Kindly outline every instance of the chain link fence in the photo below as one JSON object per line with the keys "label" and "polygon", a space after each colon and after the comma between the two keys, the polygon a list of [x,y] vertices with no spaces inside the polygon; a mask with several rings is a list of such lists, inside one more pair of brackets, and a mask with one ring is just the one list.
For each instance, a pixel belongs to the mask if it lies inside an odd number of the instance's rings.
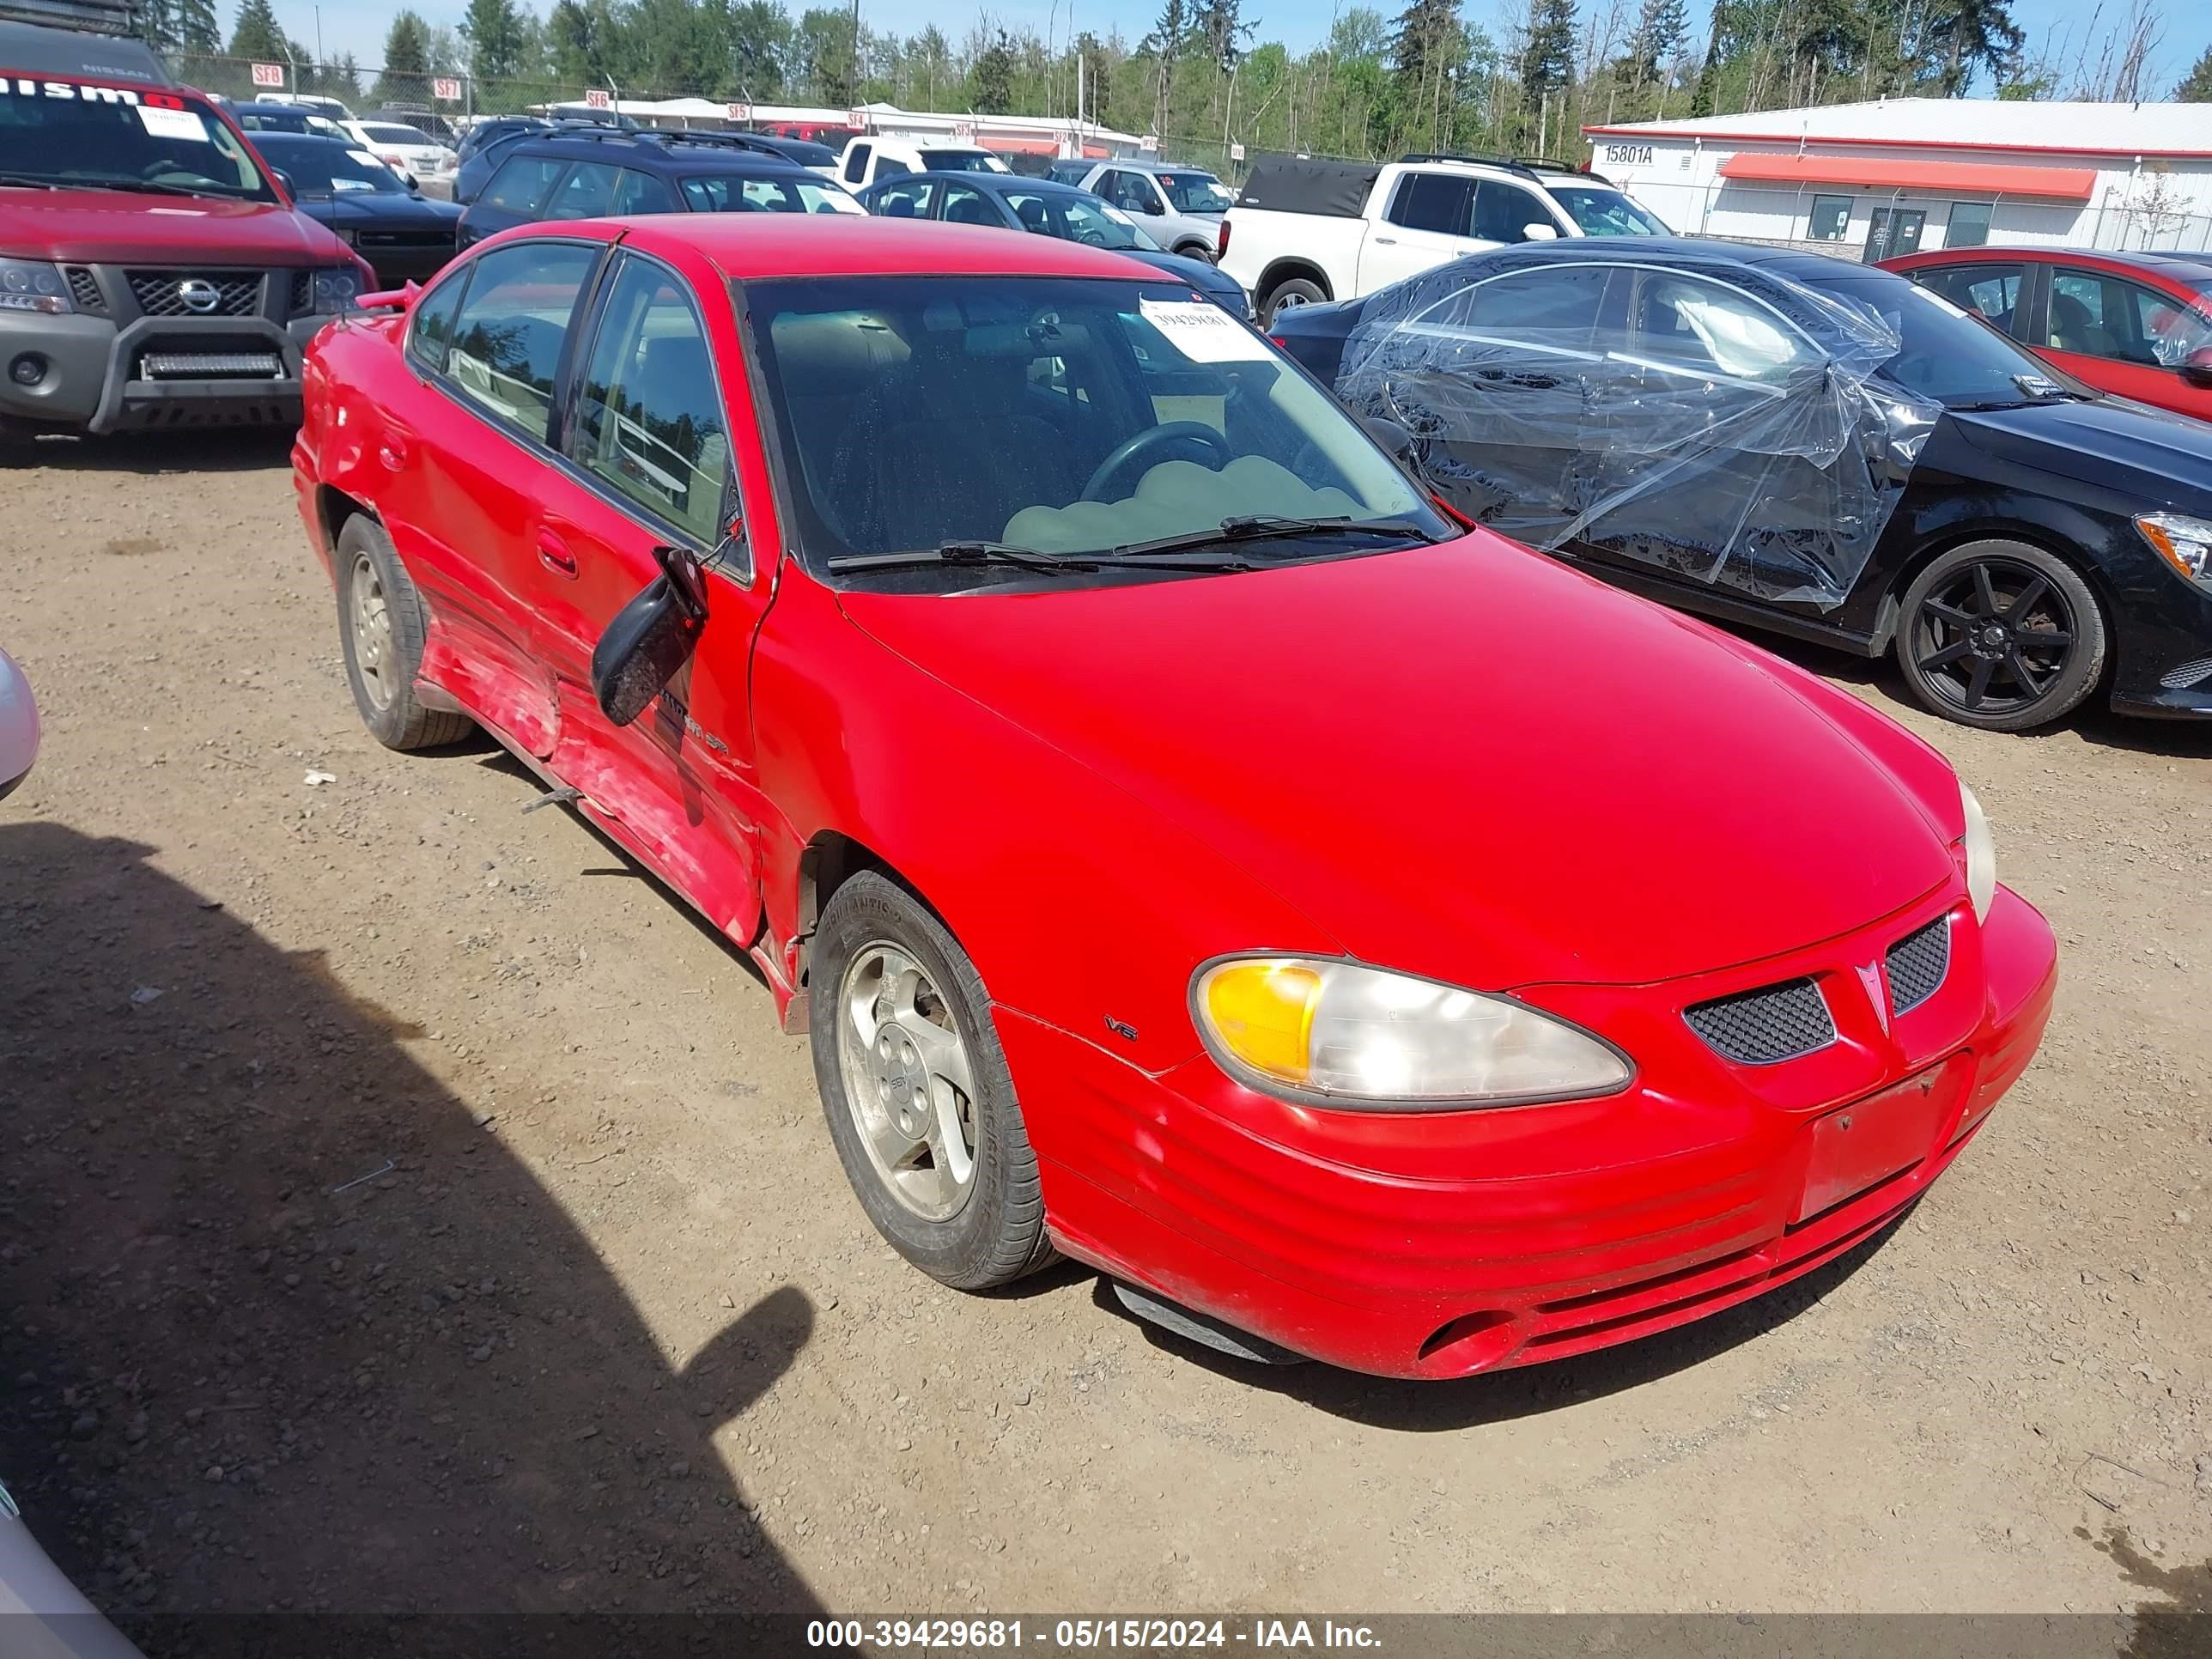
{"label": "chain link fence", "polygon": [[[488,116],[540,113],[554,104],[583,104],[594,90],[612,96],[608,89],[550,78],[492,79],[459,72],[401,70],[289,59],[273,64],[226,56],[170,53],[167,60],[179,79],[206,92],[241,101],[273,94],[335,97],[359,115],[372,112],[415,118],[415,124],[449,136]],[[625,99],[655,95],[624,87],[620,94]]]}

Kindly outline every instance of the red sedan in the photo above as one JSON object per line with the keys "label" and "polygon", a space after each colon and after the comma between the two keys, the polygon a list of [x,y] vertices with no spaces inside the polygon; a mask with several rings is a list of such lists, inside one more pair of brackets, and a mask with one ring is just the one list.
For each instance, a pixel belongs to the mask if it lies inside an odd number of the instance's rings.
{"label": "red sedan", "polygon": [[302,521],[331,574],[353,694],[372,733],[406,750],[487,729],[757,960],[792,1032],[809,1032],[830,1132],[867,1217],[913,1263],[951,1285],[991,1287],[1066,1253],[1112,1274],[1145,1310],[1231,1348],[1289,1351],[1381,1374],[1436,1377],[1562,1356],[1665,1328],[1767,1290],[1863,1240],[1927,1189],[2033,1056],[2054,994],[2055,943],[2038,912],[1998,883],[1980,809],[1938,754],[1863,703],[1747,645],[1448,518],[1316,385],[1257,334],[1173,278],[1082,246],[933,223],[701,216],[525,228],[484,242],[426,289],[318,339],[295,459]]}
{"label": "red sedan", "polygon": [[1917,253],[1881,263],[1984,318],[2055,366],[2100,391],[2212,421],[2212,254],[2101,252],[2064,248],[1976,246]]}

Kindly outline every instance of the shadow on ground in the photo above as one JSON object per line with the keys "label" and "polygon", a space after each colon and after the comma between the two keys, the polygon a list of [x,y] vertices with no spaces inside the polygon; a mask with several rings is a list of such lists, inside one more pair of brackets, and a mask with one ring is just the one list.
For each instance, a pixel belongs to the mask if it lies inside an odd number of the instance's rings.
{"label": "shadow on ground", "polygon": [[27,441],[0,441],[0,473],[13,468],[48,467],[87,473],[124,471],[150,475],[243,471],[288,466],[294,428],[200,428],[94,437],[61,434],[44,435]]}
{"label": "shadow on ground", "polygon": [[[289,954],[149,863],[149,848],[37,822],[0,828],[0,1467],[49,1553],[154,1653],[216,1651],[208,1625],[173,1625],[162,1614],[274,1613],[814,1613],[811,1594],[762,1531],[710,1440],[783,1375],[811,1335],[812,1306],[790,1286],[740,1312],[694,1358],[671,1360],[586,1238],[526,1167],[400,1047],[410,1030],[343,989],[315,951]],[[351,1650],[304,1620],[255,1653]],[[538,1654],[567,1619],[503,1626]],[[442,1653],[434,1623],[382,1652]]]}

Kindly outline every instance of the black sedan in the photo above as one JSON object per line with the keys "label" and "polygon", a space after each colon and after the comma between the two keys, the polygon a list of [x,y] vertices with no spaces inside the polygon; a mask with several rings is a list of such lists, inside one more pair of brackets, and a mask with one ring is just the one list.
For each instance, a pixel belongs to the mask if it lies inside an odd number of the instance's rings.
{"label": "black sedan", "polygon": [[1209,263],[1166,252],[1127,216],[1092,193],[1046,179],[1011,173],[961,172],[908,173],[886,179],[860,193],[859,199],[872,214],[887,217],[931,218],[1034,233],[1119,252],[1163,271],[1179,276],[1237,316],[1250,319],[1249,303],[1241,284]]}
{"label": "black sedan", "polygon": [[427,199],[410,190],[376,156],[340,140],[264,131],[254,134],[253,142],[271,168],[283,176],[301,210],[331,228],[371,264],[380,283],[393,288],[409,280],[425,281],[454,256],[462,209],[450,203]]}
{"label": "black sedan", "polygon": [[1357,301],[1285,312],[1270,332],[1458,511],[1651,599],[1875,657],[1893,651],[1911,692],[1935,713],[1970,726],[2016,732],[2058,720],[2100,690],[2124,713],[2212,719],[2212,427],[2101,394],[2063,375],[1943,298],[1883,270],[1791,251],[1670,238],[1623,249],[1585,240],[1527,244],[1460,260]]}

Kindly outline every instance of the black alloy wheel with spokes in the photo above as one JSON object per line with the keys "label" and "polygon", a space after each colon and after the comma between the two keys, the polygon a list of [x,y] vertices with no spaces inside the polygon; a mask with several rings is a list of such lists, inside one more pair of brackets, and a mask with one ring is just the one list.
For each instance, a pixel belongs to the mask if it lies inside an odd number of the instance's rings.
{"label": "black alloy wheel with spokes", "polygon": [[1950,550],[1925,568],[1906,591],[1897,643],[1898,660],[1914,694],[1934,712],[1956,721],[1991,730],[2018,731],[2048,723],[2073,710],[2092,690],[2103,668],[2106,635],[2100,609],[2083,579],[2070,566],[2039,548],[2013,542],[1981,542]]}

